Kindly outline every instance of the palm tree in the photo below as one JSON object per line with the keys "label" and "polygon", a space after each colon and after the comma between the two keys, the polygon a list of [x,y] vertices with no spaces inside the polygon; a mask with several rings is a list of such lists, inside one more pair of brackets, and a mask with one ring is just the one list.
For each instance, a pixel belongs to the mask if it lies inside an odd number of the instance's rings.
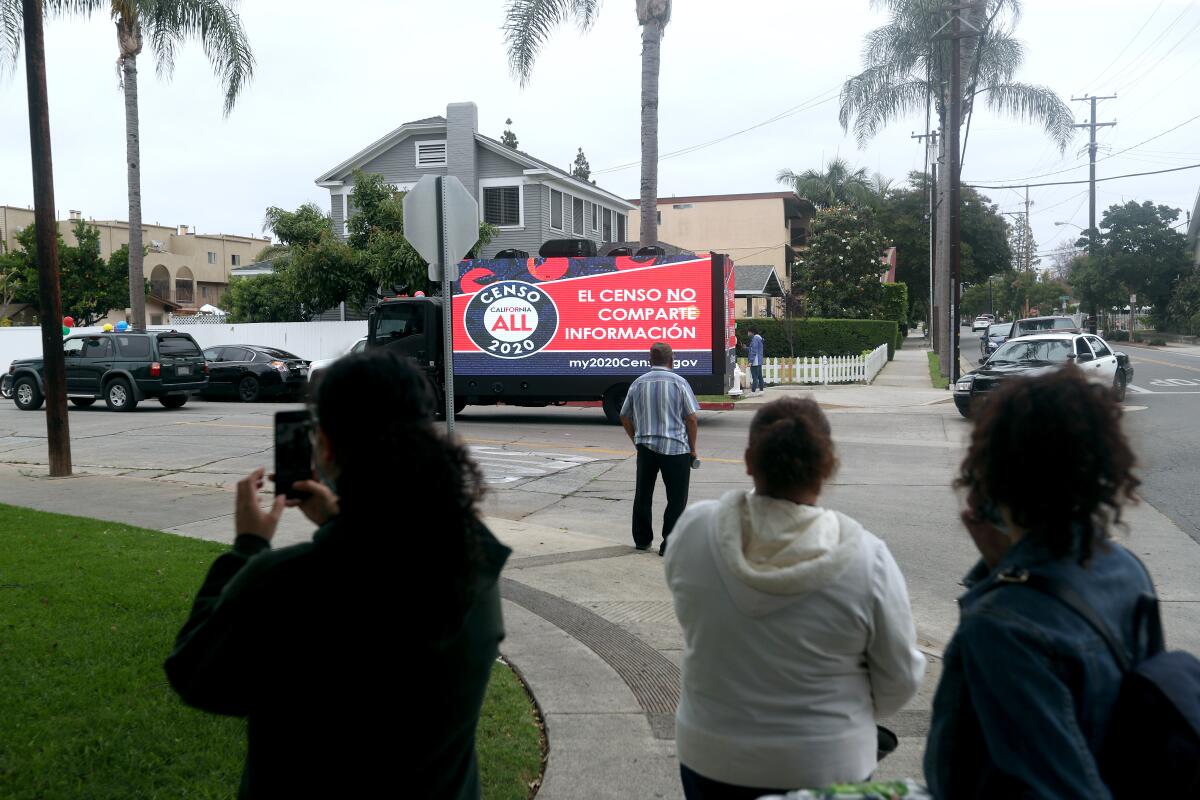
{"label": "palm tree", "polygon": [[[657,218],[658,106],[661,40],[671,13],[672,0],[636,0],[637,17],[642,31],[640,231],[639,235],[641,246],[657,245]],[[504,27],[511,69],[523,87],[528,83],[537,54],[555,26],[573,19],[584,33],[591,27],[599,11],[599,0],[508,0]]]}
{"label": "palm tree", "polygon": [[[852,126],[861,146],[888,124],[925,111],[931,101],[944,131],[949,107],[950,42],[933,38],[945,27],[944,0],[872,0],[874,6],[891,11],[891,21],[867,35],[864,51],[865,70],[845,81],[841,90],[839,120],[847,131]],[[1024,60],[1024,47],[1014,36],[1014,26],[1020,14],[1020,0],[985,0],[968,21],[981,31],[978,37],[964,39],[963,117],[968,130],[978,97],[992,111],[1042,125],[1044,131],[1063,151],[1074,134],[1074,118],[1067,104],[1051,89],[1012,80]]]}
{"label": "palm tree", "polygon": [[[140,138],[137,87],[137,60],[147,39],[155,53],[159,77],[169,77],[173,71],[176,49],[185,40],[192,39],[199,43],[225,90],[224,115],[228,115],[253,74],[254,59],[239,16],[233,8],[233,0],[43,0],[48,14],[79,14],[87,16],[106,10],[116,27],[119,52],[117,63],[124,93],[126,130],[126,157],[129,215],[129,265],[131,314],[133,327],[145,327],[144,255],[141,217]],[[19,51],[20,39],[21,0],[0,0],[0,61],[15,61]]]}
{"label": "palm tree", "polygon": [[841,205],[862,205],[868,203],[873,190],[865,168],[852,169],[848,162],[841,158],[833,158],[822,171],[810,169],[798,174],[789,169],[781,169],[777,175],[777,182],[791,186],[798,196],[809,201],[819,208],[826,208]]}

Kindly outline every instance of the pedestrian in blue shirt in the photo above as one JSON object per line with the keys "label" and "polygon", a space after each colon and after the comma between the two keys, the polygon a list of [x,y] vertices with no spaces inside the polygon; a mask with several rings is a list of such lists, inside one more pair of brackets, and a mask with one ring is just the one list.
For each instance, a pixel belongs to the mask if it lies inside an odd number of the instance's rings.
{"label": "pedestrian in blue shirt", "polygon": [[637,550],[648,550],[653,541],[652,501],[658,473],[662,473],[667,496],[659,554],[664,555],[668,537],[687,504],[692,462],[696,457],[698,403],[687,380],[673,371],[673,351],[666,343],[655,343],[650,349],[651,369],[636,379],[630,386],[620,413],[621,423],[637,450],[637,473],[632,522],[632,533]]}
{"label": "pedestrian in blue shirt", "polygon": [[750,327],[748,331],[750,335],[749,346],[749,362],[751,373],[751,395],[755,392],[765,392],[765,386],[763,378],[763,363],[764,341],[756,327]]}

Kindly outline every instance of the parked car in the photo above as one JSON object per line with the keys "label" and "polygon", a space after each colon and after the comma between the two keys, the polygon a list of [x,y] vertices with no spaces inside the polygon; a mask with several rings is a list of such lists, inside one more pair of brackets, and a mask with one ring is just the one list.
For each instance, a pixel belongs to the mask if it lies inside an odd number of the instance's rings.
{"label": "parked car", "polygon": [[1118,401],[1124,401],[1127,386],[1132,379],[1134,370],[1127,354],[1112,350],[1104,340],[1094,335],[1071,333],[1042,333],[1011,339],[996,350],[990,358],[982,359],[980,368],[960,378],[954,388],[955,405],[962,416],[969,417],[975,404],[986,400],[987,394],[1006,380],[1016,377],[1035,375],[1073,363],[1081,369],[1089,380],[1110,387]]}
{"label": "parked car", "polygon": [[307,384],[309,362],[287,351],[256,345],[226,345],[211,347],[204,351],[204,357],[208,360],[210,379],[203,395],[208,398],[235,397],[244,402],[253,402],[265,397],[289,396],[294,398],[302,394]]}
{"label": "parked car", "polygon": [[[174,332],[124,331],[74,335],[63,340],[67,396],[76,407],[89,407],[102,397],[111,411],[132,411],[141,400],[156,398],[165,408],[182,408],[192,393],[203,390],[208,385],[208,368],[200,348],[189,334]],[[41,408],[45,400],[44,369],[42,357],[14,360],[0,382],[0,393],[13,399],[18,409],[31,411]]]}
{"label": "parked car", "polygon": [[363,352],[366,347],[368,337],[364,336],[357,341],[341,355],[333,358],[313,360],[309,366],[308,381],[313,382],[320,378],[322,370],[328,367],[337,360],[343,356]]}
{"label": "parked car", "polygon": [[991,323],[995,321],[994,315],[990,314],[980,314],[974,321],[972,325],[972,331],[986,330]]}
{"label": "parked car", "polygon": [[1031,334],[1052,332],[1075,333],[1084,333],[1071,317],[1063,316],[1042,316],[1019,319],[1013,323],[1013,329],[1009,338],[1012,339]]}
{"label": "parked car", "polygon": [[1012,331],[1013,322],[1002,322],[989,325],[981,339],[981,356],[985,358],[991,355],[997,348],[1008,340]]}

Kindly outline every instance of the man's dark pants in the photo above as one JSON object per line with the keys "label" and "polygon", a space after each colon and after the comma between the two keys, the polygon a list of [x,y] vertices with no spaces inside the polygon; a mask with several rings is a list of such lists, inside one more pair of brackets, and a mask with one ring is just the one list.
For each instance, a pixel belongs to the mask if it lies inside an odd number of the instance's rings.
{"label": "man's dark pants", "polygon": [[763,369],[762,365],[753,365],[750,367],[751,373],[751,391],[765,391],[765,386],[763,376]]}
{"label": "man's dark pants", "polygon": [[653,541],[652,501],[657,477],[661,471],[667,497],[667,504],[663,521],[663,541],[667,539],[687,504],[690,479],[691,455],[687,453],[676,455],[663,455],[644,445],[637,445],[637,471],[632,526],[635,545],[648,547]]}

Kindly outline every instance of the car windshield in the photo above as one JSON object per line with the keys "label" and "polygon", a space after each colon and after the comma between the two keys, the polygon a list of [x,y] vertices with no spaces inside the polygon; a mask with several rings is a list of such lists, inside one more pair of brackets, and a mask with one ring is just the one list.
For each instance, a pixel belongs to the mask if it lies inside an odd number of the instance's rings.
{"label": "car windshield", "polygon": [[988,336],[1005,336],[1009,335],[1011,328],[1011,323],[990,324],[988,331]]}
{"label": "car windshield", "polygon": [[1072,341],[1064,339],[1043,339],[1033,340],[1017,339],[1006,344],[997,350],[990,362],[995,363],[1065,363],[1072,352]]}

